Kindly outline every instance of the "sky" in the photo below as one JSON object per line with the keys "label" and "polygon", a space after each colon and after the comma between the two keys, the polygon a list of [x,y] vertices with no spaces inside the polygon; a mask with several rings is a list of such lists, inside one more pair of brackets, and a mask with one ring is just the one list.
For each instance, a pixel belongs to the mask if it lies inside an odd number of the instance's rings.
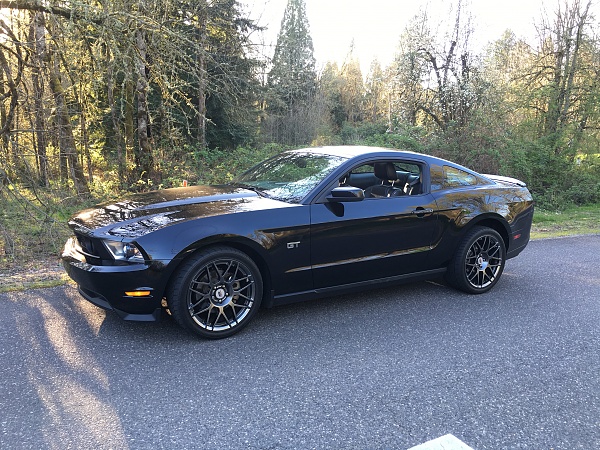
{"label": "sky", "polygon": [[[455,18],[449,9],[452,2],[446,0],[305,0],[318,70],[328,61],[335,61],[341,64],[345,59],[354,40],[354,53],[358,57],[364,76],[368,72],[371,62],[376,57],[384,68],[392,61],[401,33],[412,17],[423,7],[444,27]],[[544,11],[553,12],[559,0],[466,0],[468,9],[474,18],[474,33],[471,43],[481,49],[488,43],[501,37],[504,31],[509,28],[515,32],[518,37],[523,37],[530,41],[535,38],[535,24],[539,23]],[[242,0],[250,17],[258,20],[259,24],[269,28],[264,34],[264,43],[274,46],[281,23],[287,0]],[[595,0],[595,10],[599,10],[600,0]]]}

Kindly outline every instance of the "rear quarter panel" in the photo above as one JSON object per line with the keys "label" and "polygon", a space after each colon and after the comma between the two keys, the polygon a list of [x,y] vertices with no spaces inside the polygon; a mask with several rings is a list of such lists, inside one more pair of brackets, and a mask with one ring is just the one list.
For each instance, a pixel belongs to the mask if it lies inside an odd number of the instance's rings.
{"label": "rear quarter panel", "polygon": [[[526,245],[529,239],[529,233],[533,212],[533,201],[527,188],[508,186],[498,184],[494,185],[478,186],[440,190],[433,192],[437,204],[441,229],[439,241],[434,244],[435,259],[442,266],[447,265],[466,232],[478,224],[493,227],[501,234],[506,244],[508,257],[516,256],[517,249]],[[519,236],[515,241],[514,236]]]}

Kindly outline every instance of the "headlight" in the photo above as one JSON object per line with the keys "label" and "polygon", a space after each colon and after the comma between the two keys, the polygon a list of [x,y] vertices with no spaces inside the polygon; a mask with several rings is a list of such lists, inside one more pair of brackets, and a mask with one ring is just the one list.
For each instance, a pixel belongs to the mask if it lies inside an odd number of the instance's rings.
{"label": "headlight", "polygon": [[111,241],[105,240],[104,243],[107,248],[114,258],[117,260],[140,263],[140,262],[144,263],[144,258],[142,254],[138,248],[134,244],[116,241]]}

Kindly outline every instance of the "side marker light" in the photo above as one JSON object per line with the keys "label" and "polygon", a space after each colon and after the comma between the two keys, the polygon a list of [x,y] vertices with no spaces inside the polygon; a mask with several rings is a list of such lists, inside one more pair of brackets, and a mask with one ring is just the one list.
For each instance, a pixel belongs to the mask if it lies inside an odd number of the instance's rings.
{"label": "side marker light", "polygon": [[142,290],[138,291],[126,291],[125,294],[126,296],[133,297],[142,297],[149,296],[151,295],[151,291],[147,290],[144,291]]}

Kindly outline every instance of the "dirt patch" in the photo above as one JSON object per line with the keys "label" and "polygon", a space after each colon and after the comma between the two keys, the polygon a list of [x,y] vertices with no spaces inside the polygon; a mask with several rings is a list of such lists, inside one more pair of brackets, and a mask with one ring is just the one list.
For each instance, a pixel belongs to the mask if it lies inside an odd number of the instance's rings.
{"label": "dirt patch", "polygon": [[64,284],[69,280],[59,258],[46,258],[44,259],[19,265],[12,265],[0,269],[0,292],[3,292],[40,287],[46,287]]}

